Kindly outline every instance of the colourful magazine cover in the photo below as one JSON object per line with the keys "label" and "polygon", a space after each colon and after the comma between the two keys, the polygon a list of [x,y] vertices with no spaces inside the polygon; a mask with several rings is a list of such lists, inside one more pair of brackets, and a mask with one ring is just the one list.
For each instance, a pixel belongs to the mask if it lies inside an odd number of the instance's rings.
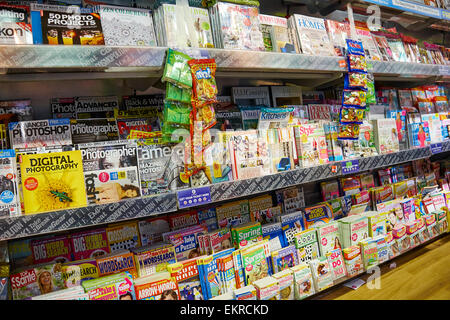
{"label": "colourful magazine cover", "polygon": [[280,216],[280,220],[285,240],[284,241],[285,244],[291,245],[295,243],[295,234],[304,230],[303,212],[295,212],[293,213]]}
{"label": "colourful magazine cover", "polygon": [[223,292],[228,293],[233,293],[236,288],[236,283],[235,279],[236,275],[234,266],[233,255],[228,255],[228,256],[220,258],[217,260],[220,279],[221,279],[221,283]]}
{"label": "colourful magazine cover", "polygon": [[16,216],[20,214],[21,210],[19,191],[18,181],[17,176],[17,168],[15,151],[10,149],[0,150],[0,157],[1,161],[0,168],[0,179],[1,183],[0,192],[0,217],[5,217]]}
{"label": "colourful magazine cover", "polygon": [[87,259],[71,262],[66,263],[62,265],[62,275],[64,282],[64,286],[67,288],[71,288],[79,286],[83,281],[94,279],[99,277],[99,273],[97,265],[97,261],[94,259]]}
{"label": "colourful magazine cover", "polygon": [[150,275],[159,272],[166,271],[168,265],[177,262],[175,248],[173,245],[160,243],[154,245],[146,246],[131,250],[133,251],[134,257],[139,277]]}
{"label": "colourful magazine cover", "polygon": [[182,229],[193,226],[199,224],[199,220],[198,216],[197,211],[194,210],[190,211],[173,214],[168,215],[169,226],[172,231]]}
{"label": "colourful magazine cover", "polygon": [[127,251],[120,251],[122,252],[113,253],[106,255],[100,257],[96,259],[98,270],[99,277],[103,277],[109,275],[127,271],[135,278],[137,275],[136,267],[134,258],[133,253]]}
{"label": "colourful magazine cover", "polygon": [[200,235],[207,233],[207,227],[204,225],[195,226],[178,230],[163,234],[163,238],[164,242],[169,243],[175,246],[176,257],[178,262],[192,258],[200,255],[198,239],[196,238]]}
{"label": "colourful magazine cover", "polygon": [[128,272],[123,272],[116,274],[114,274],[96,279],[88,280],[83,282],[82,285],[85,290],[85,292],[89,294],[89,300],[136,300],[135,289],[132,275]]}
{"label": "colourful magazine cover", "polygon": [[298,250],[298,255],[299,263],[308,263],[320,256],[320,252],[319,245],[317,239],[317,234],[315,229],[310,229],[312,230],[307,230],[300,232],[295,235],[295,245]]}
{"label": "colourful magazine cover", "polygon": [[204,299],[201,286],[199,272],[197,262],[198,257],[188,260],[168,265],[167,270],[176,281],[178,286],[179,292],[180,293],[179,300],[202,300]]}
{"label": "colourful magazine cover", "polygon": [[130,249],[141,246],[140,236],[138,228],[137,221],[133,222],[120,223],[108,226],[106,230],[108,241],[109,249],[111,253],[117,252]]}
{"label": "colourful magazine cover", "polygon": [[70,238],[71,246],[72,250],[73,260],[80,260],[99,257],[106,254],[110,253],[109,249],[107,236],[106,229],[101,228],[96,230],[84,231],[72,234],[71,234]]}
{"label": "colourful magazine cover", "polygon": [[82,160],[80,151],[68,151],[64,152],[59,152],[35,154],[22,154],[20,158],[20,165],[24,206],[26,214],[30,214],[65,209],[84,207],[87,205],[86,198],[86,190],[83,181],[83,171]]}
{"label": "colourful magazine cover", "polygon": [[60,290],[64,288],[64,283],[61,271],[61,266],[60,262],[55,264],[50,264],[42,265],[20,271],[11,275],[10,276],[11,289],[13,300],[21,300],[28,299],[32,297]]}
{"label": "colourful magazine cover", "polygon": [[234,248],[230,248],[212,255],[207,256],[198,259],[199,272],[201,276],[202,290],[205,300],[208,300],[212,298],[222,294],[221,286],[221,282],[217,263],[217,259],[230,255],[232,255],[235,249]]}
{"label": "colourful magazine cover", "polygon": [[270,269],[267,258],[268,258],[267,252],[265,248],[265,243],[264,242],[245,248],[241,250],[241,256],[245,279],[245,284],[247,285],[251,284],[255,281],[266,277],[270,275]]}
{"label": "colourful magazine cover", "polygon": [[171,276],[169,272],[162,272],[148,276],[142,277],[135,280],[135,284],[136,300],[179,300],[180,293],[179,292],[177,283],[175,279]]}
{"label": "colourful magazine cover", "polygon": [[10,142],[12,148],[17,149],[40,147],[60,146],[71,145],[72,141],[70,123],[70,119],[51,119],[47,120],[37,120],[29,121],[9,122],[8,126]]}
{"label": "colourful magazine cover", "polygon": [[29,18],[30,13],[28,7],[20,5],[11,5],[3,3],[0,6],[0,25],[2,32],[0,35],[0,44],[12,45],[17,44],[32,44],[33,40]]}
{"label": "colourful magazine cover", "polygon": [[72,143],[75,144],[95,142],[104,141],[113,141],[119,139],[118,130],[115,118],[100,118],[98,119],[72,119],[70,120],[72,139]]}
{"label": "colourful magazine cover", "polygon": [[324,203],[315,206],[304,208],[304,223],[305,229],[309,229],[315,227],[328,223],[332,219],[333,215],[333,211],[329,203],[324,202]]}
{"label": "colourful magazine cover", "polygon": [[72,261],[70,241],[68,236],[53,236],[48,238],[33,240],[31,243],[31,248],[33,255],[33,264],[58,263],[63,263],[67,262]]}
{"label": "colourful magazine cover", "polygon": [[294,244],[286,247],[276,251],[272,251],[272,259],[273,273],[277,273],[286,269],[291,268],[299,263],[297,250]]}
{"label": "colourful magazine cover", "polygon": [[141,196],[141,190],[139,180],[139,176],[137,154],[137,148],[136,143],[115,141],[110,141],[106,142],[98,142],[92,143],[80,144],[76,147],[81,151],[83,162],[84,179],[86,187],[87,199],[89,205],[115,202],[124,199],[134,198]]}

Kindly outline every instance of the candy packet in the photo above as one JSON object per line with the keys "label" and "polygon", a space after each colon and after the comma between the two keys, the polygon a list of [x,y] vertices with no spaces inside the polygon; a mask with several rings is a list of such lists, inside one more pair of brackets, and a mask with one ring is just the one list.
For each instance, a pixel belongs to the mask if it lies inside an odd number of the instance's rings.
{"label": "candy packet", "polygon": [[216,82],[215,78],[216,68],[216,64],[214,59],[193,59],[188,61],[188,64],[190,67],[193,83],[193,97],[198,107],[216,102],[216,98],[218,91]]}
{"label": "candy packet", "polygon": [[343,106],[341,109],[340,114],[340,123],[343,124],[362,124],[364,117],[365,113],[365,109],[361,109],[352,107],[347,107]]}
{"label": "candy packet", "polygon": [[355,124],[344,124],[339,126],[338,139],[339,140],[358,140],[359,138],[359,133],[360,129],[359,125]]}
{"label": "candy packet", "polygon": [[348,54],[348,68],[349,72],[367,73],[367,62],[365,56],[352,54]]}
{"label": "candy packet", "polygon": [[167,81],[166,86],[166,98],[165,96],[166,101],[181,102],[179,103],[190,104],[191,102],[192,94],[192,90],[190,89],[181,88]]}
{"label": "candy packet", "polygon": [[192,77],[190,68],[187,62],[192,58],[181,52],[176,51],[169,48],[168,50],[165,67],[161,81],[164,82],[170,82],[175,85],[179,87],[188,89],[192,88]]}
{"label": "candy packet", "polygon": [[345,75],[345,88],[350,89],[362,90],[366,91],[368,87],[368,75],[364,73],[363,73],[350,72]]}
{"label": "candy packet", "polygon": [[366,102],[367,94],[365,91],[359,90],[355,91],[351,90],[344,90],[343,93],[343,101],[342,105],[345,106],[349,107],[364,108],[366,107]]}

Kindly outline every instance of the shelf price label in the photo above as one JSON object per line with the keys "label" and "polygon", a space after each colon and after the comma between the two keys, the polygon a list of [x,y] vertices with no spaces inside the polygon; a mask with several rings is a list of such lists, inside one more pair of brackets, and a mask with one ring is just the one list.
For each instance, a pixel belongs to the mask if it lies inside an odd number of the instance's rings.
{"label": "shelf price label", "polygon": [[200,188],[181,190],[177,192],[178,204],[180,209],[192,207],[201,205],[211,203],[211,194],[210,187],[200,187]]}
{"label": "shelf price label", "polygon": [[359,160],[348,160],[350,161],[345,161],[341,162],[342,169],[342,173],[343,175],[356,173],[359,172],[360,168],[359,167]]}
{"label": "shelf price label", "polygon": [[442,153],[443,149],[443,144],[441,143],[435,143],[437,144],[432,144],[430,145],[431,151],[433,155],[435,154]]}

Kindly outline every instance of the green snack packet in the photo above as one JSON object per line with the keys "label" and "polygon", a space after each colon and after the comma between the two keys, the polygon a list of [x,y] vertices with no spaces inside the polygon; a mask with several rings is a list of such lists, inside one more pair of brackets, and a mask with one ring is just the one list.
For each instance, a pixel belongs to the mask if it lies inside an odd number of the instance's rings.
{"label": "green snack packet", "polygon": [[166,125],[176,126],[190,128],[190,115],[192,108],[188,105],[182,104],[166,101],[165,104],[164,110],[163,123]]}
{"label": "green snack packet", "polygon": [[377,103],[376,99],[375,90],[375,85],[373,77],[374,76],[369,74],[368,76],[367,87],[366,104],[368,105]]}
{"label": "green snack packet", "polygon": [[166,100],[169,101],[182,102],[180,103],[190,104],[191,102],[192,95],[192,91],[193,90],[180,88],[176,86],[169,82],[167,82],[166,89]]}
{"label": "green snack packet", "polygon": [[192,88],[192,77],[190,68],[187,62],[192,59],[189,56],[183,53],[173,50],[169,48],[168,51],[163,76],[161,80],[163,82],[169,82],[179,87],[188,89]]}
{"label": "green snack packet", "polygon": [[162,138],[162,142],[165,143],[179,143],[183,142],[184,143],[189,135],[190,134],[188,129],[176,126],[167,125],[163,125],[162,130],[163,133]]}

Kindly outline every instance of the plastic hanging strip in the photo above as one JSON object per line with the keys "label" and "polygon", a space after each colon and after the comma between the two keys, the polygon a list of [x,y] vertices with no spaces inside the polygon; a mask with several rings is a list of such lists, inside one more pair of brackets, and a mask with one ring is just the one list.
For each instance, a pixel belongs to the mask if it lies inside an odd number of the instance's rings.
{"label": "plastic hanging strip", "polygon": [[176,0],[175,16],[177,27],[177,31],[179,35],[177,38],[177,43],[180,48],[191,47],[195,48],[199,47],[198,42],[198,36],[194,28],[194,19],[191,13],[188,0]]}

